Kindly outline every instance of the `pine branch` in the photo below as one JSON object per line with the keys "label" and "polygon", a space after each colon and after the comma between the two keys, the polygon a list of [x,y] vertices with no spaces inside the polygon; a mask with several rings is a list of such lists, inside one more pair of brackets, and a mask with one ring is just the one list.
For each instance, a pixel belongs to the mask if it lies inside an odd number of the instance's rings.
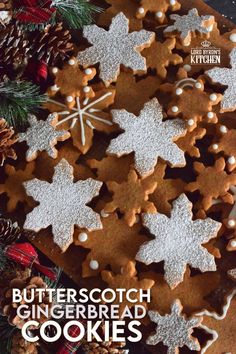
{"label": "pine branch", "polygon": [[59,15],[62,19],[68,26],[69,28],[74,29],[80,29],[84,26],[92,23],[94,14],[102,11],[102,9],[96,5],[92,4],[86,0],[52,0],[52,6],[56,8]]}
{"label": "pine branch", "polygon": [[45,95],[42,95],[39,90],[38,86],[26,81],[8,81],[0,83],[0,117],[2,117],[8,122],[9,126],[13,126],[15,128],[21,128],[26,125],[29,113],[34,113],[38,110],[40,106],[46,99]]}

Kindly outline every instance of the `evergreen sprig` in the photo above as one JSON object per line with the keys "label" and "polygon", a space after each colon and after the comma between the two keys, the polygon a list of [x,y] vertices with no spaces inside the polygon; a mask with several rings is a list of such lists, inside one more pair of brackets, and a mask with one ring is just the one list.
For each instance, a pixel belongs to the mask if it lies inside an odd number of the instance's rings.
{"label": "evergreen sprig", "polygon": [[57,9],[57,15],[66,23],[69,28],[74,29],[80,29],[84,26],[92,23],[94,14],[102,11],[102,9],[86,0],[53,0],[51,5]]}
{"label": "evergreen sprig", "polygon": [[30,82],[26,81],[8,81],[0,83],[0,117],[4,118],[8,122],[9,126],[13,126],[16,130],[25,126],[27,122],[29,112],[30,113],[35,113],[39,108],[42,103],[46,101],[46,96],[41,94],[39,90],[39,87]]}

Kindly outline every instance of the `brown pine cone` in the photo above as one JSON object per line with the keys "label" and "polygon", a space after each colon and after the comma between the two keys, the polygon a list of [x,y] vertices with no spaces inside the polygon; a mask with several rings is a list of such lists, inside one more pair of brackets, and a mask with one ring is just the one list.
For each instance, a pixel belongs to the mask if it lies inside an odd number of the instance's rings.
{"label": "brown pine cone", "polygon": [[0,31],[0,49],[1,47],[0,56],[0,77],[4,77],[6,75],[11,78],[14,78],[13,72],[15,74],[21,67],[25,66],[27,57],[28,47],[28,41],[24,37],[24,32],[15,25],[7,26]]}
{"label": "brown pine cone", "polygon": [[[31,317],[26,319],[22,319],[17,316],[17,310],[18,306],[25,304],[29,306],[28,309],[30,311],[33,305],[39,305],[40,307],[45,309],[47,305],[51,306],[52,305],[49,301],[47,294],[44,294],[42,303],[39,302],[39,297],[35,296],[33,302],[29,304],[23,301],[19,303],[12,303],[12,288],[16,288],[21,290],[23,295],[23,291],[25,288],[29,298],[30,297],[31,289],[46,289],[47,285],[46,284],[41,277],[32,277],[30,278],[23,279],[21,278],[16,278],[11,281],[8,288],[4,289],[3,293],[0,306],[2,311],[2,314],[8,317],[9,323],[17,327],[17,328],[21,329],[24,323],[32,319]],[[43,316],[42,316],[38,319],[39,318],[35,319],[42,324],[49,319]]]}
{"label": "brown pine cone", "polygon": [[11,244],[19,239],[22,234],[21,230],[20,229],[16,223],[14,223],[9,219],[0,218],[0,245],[7,245]]}
{"label": "brown pine cone", "polygon": [[30,55],[35,59],[45,61],[48,65],[52,66],[59,63],[63,62],[67,58],[69,57],[73,49],[73,44],[71,41],[71,36],[69,31],[63,28],[62,23],[59,23],[55,25],[49,25],[45,28],[43,32],[40,32],[36,38],[34,33],[34,38],[32,46],[30,51]]}
{"label": "brown pine cone", "polygon": [[31,343],[25,340],[22,336],[20,331],[17,331],[15,335],[13,336],[12,341],[11,354],[37,354],[38,352],[37,345],[38,347],[37,343]]}
{"label": "brown pine cone", "polygon": [[12,8],[12,1],[10,0],[0,0],[0,10],[5,10],[3,11],[11,10]]}
{"label": "brown pine cone", "polygon": [[126,344],[127,343],[117,342],[112,342],[112,340],[108,342],[99,342],[101,343],[96,342],[92,342],[83,344],[82,349],[84,353],[85,354],[109,354],[107,353],[114,354],[123,354],[127,353],[127,350],[123,349],[122,349]]}
{"label": "brown pine cone", "polygon": [[5,292],[6,286],[9,286],[10,281],[16,278],[28,278],[31,276],[32,270],[29,268],[24,268],[23,266],[17,265],[15,267],[15,262],[13,266],[6,269],[3,270],[5,271],[0,272],[0,297],[2,297]]}
{"label": "brown pine cone", "polygon": [[17,139],[13,137],[14,133],[14,131],[12,127],[8,128],[6,121],[4,119],[0,119],[0,166],[2,166],[3,165],[6,158],[10,158],[15,160],[17,157],[12,145],[16,143]]}

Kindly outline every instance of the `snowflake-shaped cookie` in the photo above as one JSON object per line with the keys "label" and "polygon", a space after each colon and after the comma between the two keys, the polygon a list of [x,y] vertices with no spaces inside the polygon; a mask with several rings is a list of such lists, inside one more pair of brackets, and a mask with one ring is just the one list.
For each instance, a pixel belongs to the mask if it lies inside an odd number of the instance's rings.
{"label": "snowflake-shaped cookie", "polygon": [[168,10],[172,11],[176,11],[180,9],[181,5],[180,4],[177,0],[141,0],[140,5],[137,10],[136,14],[137,18],[141,19],[145,17],[148,11],[149,12],[155,14],[155,17],[158,22],[162,23],[165,21],[166,17],[165,15]]}
{"label": "snowflake-shaped cookie", "polygon": [[192,220],[192,214],[191,210],[192,204],[188,199],[184,193],[178,199],[173,202],[173,207],[170,218],[162,214],[143,214],[143,225],[146,226],[156,238],[142,245],[135,259],[148,265],[154,262],[158,263],[164,260],[165,279],[171,288],[175,288],[183,279],[187,263],[203,272],[210,271],[215,271],[216,267],[213,255],[209,254],[207,250],[201,245],[206,243],[212,238],[216,237],[222,224],[209,218],[202,220]]}
{"label": "snowflake-shaped cookie", "polygon": [[143,30],[136,32],[129,33],[129,21],[122,12],[113,18],[112,22],[108,31],[95,25],[86,26],[83,32],[84,37],[93,45],[84,51],[78,53],[78,59],[82,65],[89,66],[100,62],[100,77],[104,82],[107,85],[116,80],[119,74],[121,64],[132,69],[136,72],[142,71],[146,72],[146,60],[138,53],[143,49],[150,46],[155,37],[154,33]]}
{"label": "snowflake-shaped cookie", "polygon": [[51,225],[55,243],[64,251],[73,242],[74,225],[90,230],[101,229],[102,225],[99,215],[86,205],[98,194],[103,182],[96,181],[90,178],[86,180],[82,181],[73,182],[73,169],[65,159],[63,159],[55,168],[53,179],[51,184],[45,181],[34,179],[24,183],[27,194],[31,196],[40,203],[27,217],[24,226],[27,229],[32,229],[36,232]]}
{"label": "snowflake-shaped cookie", "polygon": [[185,164],[184,152],[180,150],[174,142],[176,140],[186,132],[185,123],[179,119],[164,121],[163,123],[163,117],[162,108],[156,98],[146,103],[138,118],[137,116],[124,110],[112,110],[113,121],[119,125],[125,132],[114,139],[113,139],[107,151],[108,153],[120,156],[130,153],[134,151],[135,155],[135,167],[142,176],[151,174],[152,173],[157,162],[158,157],[160,157],[167,161],[173,166],[184,166]]}
{"label": "snowflake-shaped cookie", "polygon": [[214,16],[199,16],[197,8],[192,8],[194,9],[189,10],[188,14],[182,16],[175,14],[170,15],[170,19],[175,21],[173,25],[167,27],[164,31],[165,35],[177,31],[180,35],[180,39],[183,45],[186,46],[190,45],[191,41],[191,36],[197,33],[209,35],[209,34],[213,29],[214,20]]}
{"label": "snowflake-shaped cookie", "polygon": [[42,120],[38,120],[34,115],[30,115],[28,119],[30,126],[24,133],[19,133],[19,142],[25,141],[29,147],[26,153],[26,160],[31,161],[37,158],[39,152],[46,151],[51,158],[56,158],[58,153],[54,146],[57,144],[57,141],[64,141],[70,137],[70,133],[65,130],[56,130],[55,127],[57,123],[58,119],[58,114],[50,114],[46,121]]}
{"label": "snowflake-shaped cookie", "polygon": [[175,300],[171,307],[171,313],[161,316],[158,312],[154,311],[149,311],[148,313],[151,320],[152,321],[157,324],[156,333],[152,335],[147,339],[146,343],[150,345],[155,345],[161,342],[168,347],[167,354],[174,354],[179,353],[178,348],[182,348],[183,346],[187,346],[191,350],[200,350],[200,345],[197,339],[191,336],[194,328],[199,326],[202,320],[202,317],[193,317],[188,319],[183,315],[181,314],[182,310],[182,306],[180,300]]}
{"label": "snowflake-shaped cookie", "polygon": [[205,72],[211,78],[213,82],[216,82],[221,84],[227,86],[227,89],[225,90],[223,99],[221,103],[221,112],[235,111],[236,107],[236,48],[235,48],[231,51],[230,56],[230,60],[231,68],[214,68]]}

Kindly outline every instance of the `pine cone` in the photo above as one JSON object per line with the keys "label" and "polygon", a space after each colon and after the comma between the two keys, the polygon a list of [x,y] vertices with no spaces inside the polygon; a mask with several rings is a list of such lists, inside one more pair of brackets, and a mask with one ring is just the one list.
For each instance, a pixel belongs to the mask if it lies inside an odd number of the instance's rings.
{"label": "pine cone", "polygon": [[11,268],[10,266],[8,269],[4,269],[4,271],[0,273],[0,290],[1,298],[5,292],[6,286],[6,285],[9,286],[9,284],[13,279],[18,278],[24,279],[30,277],[32,272],[30,268],[24,268],[23,266],[17,265],[14,262]]}
{"label": "pine cone", "polygon": [[115,354],[123,354],[127,353],[127,350],[123,349],[122,349],[126,344],[127,343],[118,342],[115,343],[111,341],[107,342],[99,342],[101,343],[95,342],[91,342],[83,344],[82,349],[84,353],[85,354],[108,354],[106,353]]}
{"label": "pine cone", "polygon": [[21,235],[22,234],[20,229],[16,223],[14,223],[9,219],[0,218],[0,245],[7,245],[11,244],[19,239]]}
{"label": "pine cone", "polygon": [[10,0],[0,0],[0,10],[5,10],[3,11],[11,10],[12,8],[12,1]]}
{"label": "pine cone", "polygon": [[25,340],[22,336],[20,331],[17,331],[15,335],[13,336],[12,341],[11,354],[37,354],[38,352],[37,347],[37,343],[31,343]]}
{"label": "pine cone", "polygon": [[0,31],[0,49],[1,47],[0,56],[0,75],[3,79],[4,75],[5,75],[12,79],[13,79],[20,69],[21,67],[25,66],[26,62],[27,55],[28,49],[28,41],[24,37],[24,33],[18,27],[14,25],[9,25],[11,26],[7,26]]}
{"label": "pine cone", "polygon": [[[23,295],[23,290],[26,289],[26,293],[30,295],[31,289],[46,289],[47,285],[46,284],[41,277],[32,277],[30,278],[23,279],[21,278],[15,278],[10,282],[9,287],[4,290],[0,306],[2,310],[2,314],[8,317],[9,323],[15,326],[20,329],[21,329],[25,322],[31,321],[31,317],[26,319],[22,319],[17,316],[17,310],[18,306],[25,304],[29,306],[28,310],[32,309],[32,305],[40,305],[41,308],[46,308],[47,305],[51,306],[52,305],[49,301],[47,294],[43,294],[43,301],[39,303],[39,299],[36,295],[33,302],[28,304],[23,301],[20,303],[12,303],[12,289],[17,288],[21,290]],[[36,319],[42,324],[49,319],[41,315],[40,319]]]}
{"label": "pine cone", "polygon": [[36,38],[34,33],[34,38],[30,53],[33,58],[37,60],[42,60],[51,66],[62,62],[69,57],[73,49],[73,43],[71,43],[71,36],[69,31],[64,29],[61,23],[54,25],[49,25],[45,28],[43,32],[40,32]]}
{"label": "pine cone", "polygon": [[12,146],[17,140],[18,139],[14,138],[13,139],[14,131],[12,128],[8,128],[7,125],[6,121],[4,119],[0,119],[0,166],[2,166],[3,165],[6,158],[16,159],[17,157],[15,152]]}

